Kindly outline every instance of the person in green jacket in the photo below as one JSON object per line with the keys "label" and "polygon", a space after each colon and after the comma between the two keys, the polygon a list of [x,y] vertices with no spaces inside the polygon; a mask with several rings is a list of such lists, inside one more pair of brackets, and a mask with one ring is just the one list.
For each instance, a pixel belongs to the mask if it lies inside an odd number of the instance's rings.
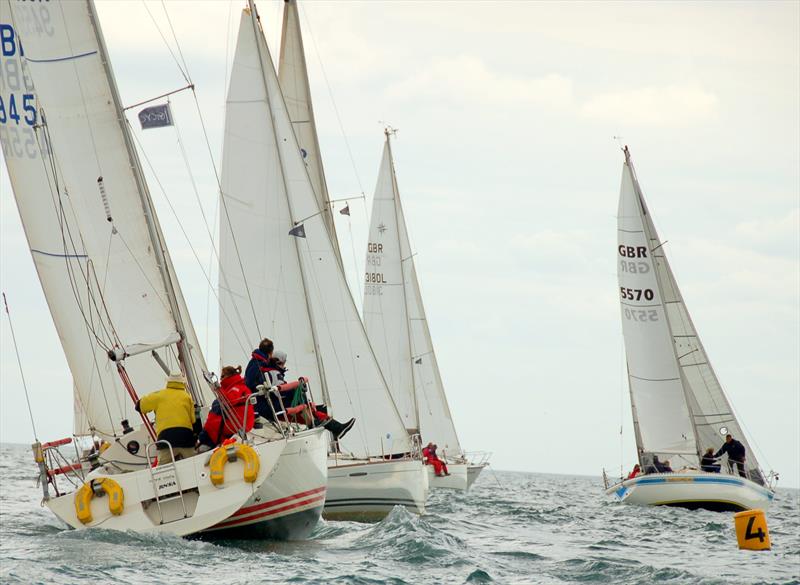
{"label": "person in green jacket", "polygon": [[[193,401],[186,389],[186,383],[181,373],[173,373],[168,376],[165,388],[142,397],[136,404],[136,410],[145,415],[150,412],[155,412],[155,430],[159,441],[169,441],[176,460],[187,458],[195,455],[195,434],[193,429],[195,421],[195,409]],[[173,462],[169,447],[163,444],[158,444],[158,464]]]}

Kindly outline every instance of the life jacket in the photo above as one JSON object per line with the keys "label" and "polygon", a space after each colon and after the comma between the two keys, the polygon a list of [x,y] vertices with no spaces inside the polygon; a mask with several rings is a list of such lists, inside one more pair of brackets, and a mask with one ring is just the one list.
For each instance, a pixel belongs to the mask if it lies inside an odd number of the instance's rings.
{"label": "life jacket", "polygon": [[245,431],[252,430],[254,423],[254,408],[248,405],[247,401],[250,395],[250,391],[239,373],[222,379],[220,391],[231,406],[237,420],[228,420],[221,408],[218,401],[214,401],[205,424],[204,429],[214,443],[218,444],[238,432],[246,410]]}

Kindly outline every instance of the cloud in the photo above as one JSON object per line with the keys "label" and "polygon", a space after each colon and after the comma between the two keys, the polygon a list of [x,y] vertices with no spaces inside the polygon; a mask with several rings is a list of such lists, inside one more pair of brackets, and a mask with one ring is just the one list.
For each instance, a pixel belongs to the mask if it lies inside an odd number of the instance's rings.
{"label": "cloud", "polygon": [[589,119],[616,122],[625,122],[630,124],[656,126],[682,125],[717,117],[719,100],[716,95],[698,87],[669,85],[664,87],[654,86],[597,94],[584,103],[580,109],[580,114]]}
{"label": "cloud", "polygon": [[800,232],[800,208],[794,208],[781,217],[760,219],[739,223],[735,229],[736,234],[750,247],[779,256],[790,256],[796,259],[798,252],[798,239]]}
{"label": "cloud", "polygon": [[453,101],[487,103],[496,105],[533,104],[560,108],[573,102],[573,91],[571,79],[553,73],[540,77],[517,77],[489,70],[481,59],[470,56],[459,56],[451,58],[436,59],[426,68],[389,88],[386,92],[387,98],[404,99],[410,96],[432,99],[447,99]]}

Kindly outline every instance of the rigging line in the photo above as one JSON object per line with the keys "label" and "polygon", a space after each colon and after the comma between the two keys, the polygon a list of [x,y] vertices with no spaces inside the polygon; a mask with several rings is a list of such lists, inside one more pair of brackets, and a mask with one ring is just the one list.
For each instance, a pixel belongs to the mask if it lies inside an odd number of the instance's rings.
{"label": "rigging line", "polygon": [[[211,290],[207,289],[206,304],[206,321],[205,325],[206,329],[205,350],[205,355],[210,355],[209,325],[211,308],[210,309],[211,297]],[[214,243],[214,239],[213,235],[216,235],[217,229],[219,210],[219,198],[216,198],[214,210],[214,214],[212,228],[212,247]],[[209,251],[208,271],[209,277],[213,277],[213,262],[214,256],[213,251]]]}
{"label": "rigging line", "polygon": [[[357,258],[354,239],[352,231],[352,221],[348,218],[347,222],[348,226],[349,235],[351,251],[352,253],[356,278],[357,288],[359,295],[359,299],[361,299],[363,304],[364,295],[364,291],[362,289],[362,283],[359,274]],[[363,306],[362,311],[363,313]],[[366,266],[365,269],[366,272]],[[357,305],[358,308],[358,302]]]}
{"label": "rigging line", "polygon": [[[138,136],[132,133],[137,146],[149,168],[152,173],[155,180],[160,189],[163,196],[192,252],[193,255],[202,273],[219,304],[219,296],[214,288],[209,276],[206,272],[194,246],[193,246],[184,226],[180,219],[157,174],[147,154],[139,141]],[[220,304],[220,311],[225,317],[228,324],[234,332],[238,344],[244,353],[246,351],[245,347],[239,338],[235,333],[236,330],[227,313]],[[237,309],[236,312],[243,329],[244,325],[242,318]]]}
{"label": "rigging line", "polygon": [[188,69],[188,65],[184,57],[180,44],[178,40],[174,29],[164,0],[162,0],[161,4],[167,19],[167,22],[174,39],[177,50],[183,64],[186,73],[187,81],[190,85],[192,84],[191,80],[191,76]]}
{"label": "rigging line", "polygon": [[38,434],[36,430],[34,419],[30,402],[28,388],[25,379],[14,330],[7,301],[5,291],[2,294],[5,311],[7,315],[13,343],[20,373],[30,417],[35,440],[39,442]]}
{"label": "rigging line", "polygon": [[145,8],[161,38],[168,50],[181,74],[187,83],[191,85],[191,80],[189,79],[188,72],[184,71],[181,65],[158,24],[146,3],[145,0],[142,0],[142,3]]}
{"label": "rigging line", "polygon": [[298,12],[302,12],[305,21],[314,47],[314,51],[320,66],[333,107],[342,136],[345,143],[346,147],[360,191],[363,196],[364,190],[351,148],[345,132],[341,117],[333,93],[332,88],[322,61],[313,32],[309,18],[304,8]]}
{"label": "rigging line", "polygon": [[[206,126],[195,90],[193,88],[192,92],[196,108],[201,125],[207,149],[212,166],[219,191],[221,204],[233,244],[239,268],[242,275],[244,286],[258,335],[262,336],[250,288],[244,268],[233,224],[231,220],[227,205],[225,193],[223,191],[218,169],[213,154]],[[223,280],[226,287],[231,290],[224,270],[220,267],[219,274],[219,278]]]}
{"label": "rigging line", "polygon": [[[77,289],[77,280],[75,276],[73,263],[69,261],[71,256],[77,256],[79,251],[75,245],[70,226],[66,216],[61,192],[57,180],[57,166],[52,148],[48,148],[48,160],[50,164],[49,173],[43,157],[42,161],[51,193],[51,198],[56,197],[57,201],[53,201],[61,235],[62,245],[64,252],[65,266],[72,293],[80,311],[85,325],[91,332],[97,342],[105,351],[109,348],[98,336],[94,326],[87,317],[84,307]],[[85,285],[89,286],[88,272],[84,273],[80,262],[78,267]],[[45,131],[45,142],[50,145],[49,130],[45,123],[43,127]],[[103,332],[108,339],[113,338],[103,325]],[[39,143],[40,153],[44,151]],[[70,237],[68,245],[66,236]],[[94,300],[89,295],[88,300]],[[99,311],[95,303],[95,310]],[[74,254],[69,254],[70,250]]]}

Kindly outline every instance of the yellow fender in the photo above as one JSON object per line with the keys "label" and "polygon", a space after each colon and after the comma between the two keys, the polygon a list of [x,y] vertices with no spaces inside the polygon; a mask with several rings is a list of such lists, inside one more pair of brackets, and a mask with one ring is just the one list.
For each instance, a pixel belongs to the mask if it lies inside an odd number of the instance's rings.
{"label": "yellow fender", "polygon": [[92,484],[103,490],[109,498],[109,511],[114,515],[118,515],[122,514],[124,507],[124,494],[120,485],[115,481],[109,478],[99,478],[84,484],[77,492],[75,498],[75,507],[77,517],[81,523],[87,524],[93,521],[90,504],[95,494]]}
{"label": "yellow fender", "polygon": [[237,443],[232,445],[218,447],[213,453],[209,461],[210,471],[210,479],[213,485],[218,486],[224,484],[224,467],[228,461],[242,460],[244,464],[244,470],[243,477],[246,482],[253,483],[257,478],[260,467],[260,461],[257,453],[250,445]]}

